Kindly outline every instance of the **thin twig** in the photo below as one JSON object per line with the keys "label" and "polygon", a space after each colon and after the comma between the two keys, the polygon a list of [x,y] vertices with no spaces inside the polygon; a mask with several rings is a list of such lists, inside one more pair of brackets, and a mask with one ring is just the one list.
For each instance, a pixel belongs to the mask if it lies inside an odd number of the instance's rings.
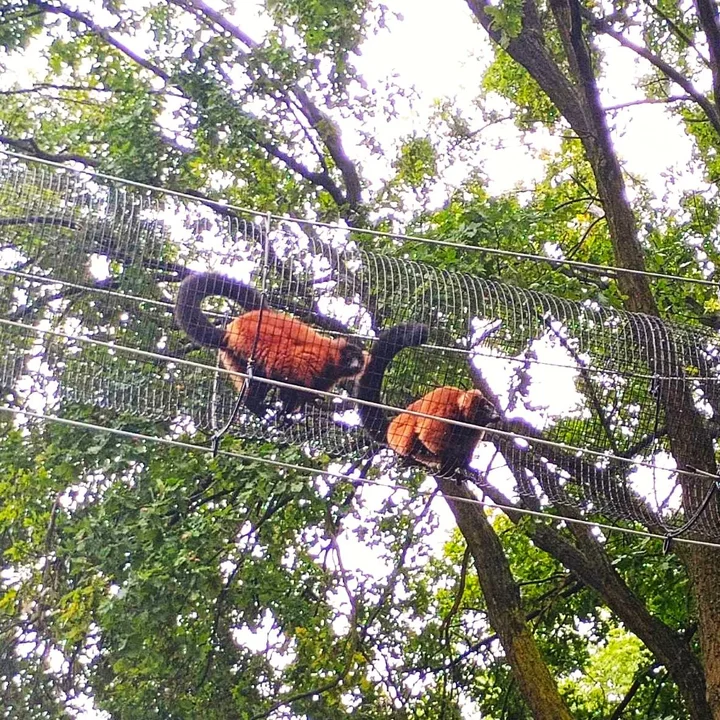
{"label": "thin twig", "polygon": [[458,582],[453,605],[443,620],[438,633],[444,638],[446,647],[450,649],[450,642],[449,631],[451,622],[458,612],[465,592],[467,574],[471,553],[469,547],[466,547],[464,553],[460,570],[460,577]]}
{"label": "thin twig", "polygon": [[620,720],[625,710],[640,689],[644,681],[649,674],[657,668],[661,667],[662,663],[656,662],[638,671],[636,674],[632,684],[621,701],[616,707],[609,719],[610,720]]}

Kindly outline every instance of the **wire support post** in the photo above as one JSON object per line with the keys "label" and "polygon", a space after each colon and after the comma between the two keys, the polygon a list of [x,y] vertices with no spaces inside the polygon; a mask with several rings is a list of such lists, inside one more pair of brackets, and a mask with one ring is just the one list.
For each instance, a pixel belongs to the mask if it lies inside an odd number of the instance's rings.
{"label": "wire support post", "polygon": [[252,390],[252,386],[255,375],[254,370],[257,348],[262,330],[263,315],[265,308],[265,297],[264,292],[261,296],[261,301],[255,333],[250,355],[245,364],[245,374],[243,387],[235,402],[229,418],[220,430],[215,432],[211,440],[211,445],[213,457],[217,456],[220,442],[233,424],[240,410],[245,404]]}
{"label": "wire support post", "polygon": [[255,358],[262,327],[263,314],[265,309],[265,296],[263,292],[261,299],[261,303],[258,315],[258,320],[250,356],[246,362],[246,368],[243,387],[234,404],[230,416],[222,428],[214,433],[211,439],[211,446],[213,457],[217,456],[221,440],[227,433],[234,423],[240,410],[245,404],[251,392],[253,381],[255,377],[254,368],[256,360]]}
{"label": "wire support post", "polygon": [[254,376],[253,371],[254,364],[252,358],[247,361],[246,374],[243,389],[239,394],[234,404],[230,415],[228,419],[221,429],[216,431],[211,438],[211,449],[213,458],[217,457],[220,447],[221,440],[227,433],[234,423],[240,410],[244,405]]}

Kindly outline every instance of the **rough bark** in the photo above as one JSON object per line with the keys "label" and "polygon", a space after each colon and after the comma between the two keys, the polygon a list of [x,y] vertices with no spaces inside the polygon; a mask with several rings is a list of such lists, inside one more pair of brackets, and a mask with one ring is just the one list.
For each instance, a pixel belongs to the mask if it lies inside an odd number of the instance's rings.
{"label": "rough bark", "polygon": [[718,16],[718,9],[716,3],[712,0],[695,0],[695,6],[697,10],[700,25],[705,34],[710,60],[710,64],[713,80],[713,92],[716,110],[720,110],[720,24]]}
{"label": "rough bark", "polygon": [[[686,638],[652,615],[615,569],[597,538],[584,525],[568,523],[568,531],[573,535],[572,540],[548,523],[537,521],[532,524],[524,523],[523,528],[536,545],[561,563],[588,587],[596,590],[609,609],[620,618],[628,629],[639,637],[662,664],[676,683],[688,709],[690,717],[709,719],[711,714],[707,699],[703,669]],[[531,451],[518,453],[511,438],[499,438],[495,443],[520,484],[528,471],[534,475],[547,495],[555,498],[555,506],[564,516],[581,519],[580,513],[568,502],[563,504],[563,488],[547,486],[553,480],[543,476],[550,471],[545,463]],[[560,467],[580,485],[589,485],[608,490],[612,481],[612,473],[586,465],[576,457],[556,449],[543,448],[542,454],[554,465]],[[503,429],[528,437],[540,434],[529,424],[519,419],[503,425]],[[486,495],[502,508],[511,508],[514,504],[496,488],[488,484],[483,487]],[[487,397],[493,397],[492,390],[479,370],[475,367],[472,371],[474,383]],[[516,507],[542,512],[541,503],[528,491]],[[517,525],[524,517],[523,513],[505,509],[506,514]],[[662,528],[654,526],[649,513],[647,523],[654,532],[662,532]],[[636,517],[643,517],[643,507],[636,508]],[[624,501],[633,502],[633,498],[628,495]]]}
{"label": "rough bark", "polygon": [[[591,56],[582,30],[580,6],[576,0],[549,0],[563,46],[569,70],[558,65],[546,47],[539,13],[534,0],[525,0],[523,7],[524,15],[521,30],[505,47],[510,56],[527,70],[563,115],[580,139],[592,168],[606,215],[617,266],[644,271],[643,250],[639,241],[634,214],[626,195],[623,177],[600,102]],[[689,709],[695,718],[712,718],[720,720],[720,551],[693,547],[682,554],[691,582],[697,607],[708,704]],[[673,454],[680,468],[693,466],[711,473],[716,470],[713,446],[709,435],[688,391],[666,382],[661,384],[660,393],[668,420],[668,433]],[[658,310],[647,278],[641,275],[618,274],[618,284],[628,310],[657,316]],[[499,43],[501,39],[499,30],[486,10],[490,5],[489,0],[467,0],[470,9],[492,39]],[[686,512],[691,513],[697,505],[697,479],[681,477]],[[681,367],[669,347],[666,357],[649,358],[656,371],[660,365],[680,375]],[[672,675],[685,698],[697,695],[696,678]],[[711,18],[706,3],[700,2],[701,16],[710,40],[717,29],[716,10]],[[714,66],[713,78],[719,74]]]}
{"label": "rough bark", "polygon": [[[652,615],[639,597],[635,594],[613,566],[598,539],[585,525],[568,523],[571,538],[550,524],[536,520],[533,524],[523,523],[523,529],[536,545],[560,562],[584,584],[598,593],[608,608],[616,614],[630,631],[636,634],[663,665],[677,685],[691,717],[709,719],[711,715],[702,666],[685,637]],[[661,533],[664,528],[654,524],[653,513],[624,487],[623,468],[602,469],[560,449],[542,447],[537,454],[531,446],[526,452],[518,452],[511,438],[500,437],[494,440],[521,488],[528,471],[535,477],[546,496],[553,498],[553,505],[566,517],[583,519],[570,501],[564,502],[564,491],[545,462],[562,468],[579,486],[595,488],[597,492],[623,492],[623,504],[633,505],[635,518],[647,517],[645,521],[651,531]],[[541,513],[542,507],[529,488],[517,505],[518,511],[512,511],[513,502],[492,485],[484,484],[482,488],[488,497],[504,509],[510,520],[517,524],[526,517],[519,511],[526,508]],[[540,432],[522,419],[503,424],[501,429],[527,437],[541,437]],[[474,384],[489,398],[494,398],[491,388],[478,368],[471,367]]]}
{"label": "rough bark", "polygon": [[501,544],[481,506],[457,500],[453,498],[476,499],[468,489],[452,480],[439,478],[438,485],[453,513],[470,551],[477,571],[481,588],[487,605],[488,617],[492,626],[499,636],[508,661],[534,718],[546,720],[571,720],[572,717],[559,694],[556,683],[543,659],[525,618],[517,585],[514,580]]}

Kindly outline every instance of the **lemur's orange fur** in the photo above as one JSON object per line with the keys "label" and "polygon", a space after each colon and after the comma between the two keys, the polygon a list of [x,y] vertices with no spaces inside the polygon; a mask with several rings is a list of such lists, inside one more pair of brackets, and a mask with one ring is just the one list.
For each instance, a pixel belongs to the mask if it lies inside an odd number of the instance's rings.
{"label": "lemur's orange fur", "polygon": [[[399,455],[411,458],[432,468],[436,468],[445,472],[469,465],[476,446],[485,434],[482,427],[469,428],[445,422],[441,419],[418,416],[403,412],[398,415],[390,422],[387,432],[387,444]],[[485,425],[498,419],[498,414],[491,402],[477,389],[467,390],[450,386],[444,386],[435,389],[409,405],[406,410],[477,425]]]}
{"label": "lemur's orange fur", "polygon": [[[417,347],[426,342],[429,336],[429,328],[419,323],[406,323],[383,330],[374,344],[365,370],[359,380],[358,398],[374,405],[359,404],[358,409],[364,428],[375,440],[388,446],[401,456],[412,459],[444,474],[450,474],[459,468],[466,468],[470,462],[475,448],[484,435],[483,427],[500,419],[494,405],[477,389],[469,390],[448,386],[436,388],[408,406],[406,410],[435,416],[439,419],[412,415],[408,412],[402,412],[389,421],[381,407],[381,387],[386,370],[396,355],[404,349]],[[477,427],[469,428],[444,422],[441,418],[468,423]]]}
{"label": "lemur's orange fur", "polygon": [[[253,356],[255,366],[265,377],[322,391],[329,391],[340,379],[354,377],[362,371],[365,363],[364,353],[345,338],[331,338],[320,333],[305,323],[290,315],[272,310],[266,309],[262,311],[250,311],[235,318],[226,329],[224,347],[220,352],[221,362],[226,369],[245,372],[248,358]],[[244,378],[232,377],[233,382],[240,392],[244,387]],[[302,405],[302,394],[299,395],[297,406],[285,408],[291,411]]]}
{"label": "lemur's orange fur", "polygon": [[[310,390],[329,391],[340,379],[358,376],[365,366],[367,355],[360,346],[345,338],[335,338],[321,334],[308,324],[290,315],[264,306],[262,295],[255,289],[237,280],[214,273],[189,275],[180,285],[174,316],[178,323],[191,339],[200,345],[219,349],[221,364],[228,370],[246,373],[250,357],[254,360],[253,371],[257,376],[302,386]],[[217,294],[237,302],[247,310],[233,320],[225,330],[211,324],[200,306],[203,298]],[[252,383],[247,390],[244,404],[253,412],[262,415],[269,386],[263,383]],[[290,388],[280,388],[279,393],[285,412],[295,412],[307,401],[312,399],[312,394]],[[240,392],[246,390],[244,378],[233,377],[233,383]]]}

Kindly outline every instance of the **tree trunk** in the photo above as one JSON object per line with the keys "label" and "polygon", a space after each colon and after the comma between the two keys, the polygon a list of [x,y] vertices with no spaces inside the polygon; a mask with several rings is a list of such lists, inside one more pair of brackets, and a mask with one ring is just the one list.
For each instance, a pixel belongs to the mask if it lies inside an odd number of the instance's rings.
{"label": "tree trunk", "polygon": [[512,576],[507,559],[499,540],[480,505],[456,500],[453,498],[477,499],[468,489],[452,480],[439,478],[438,485],[450,507],[472,555],[487,608],[490,623],[499,636],[509,664],[534,717],[539,720],[571,720],[572,717],[559,694],[555,681],[552,677],[526,622],[517,585]]}
{"label": "tree trunk", "polygon": [[[703,669],[693,652],[688,640],[650,613],[644,603],[635,595],[615,569],[594,534],[585,526],[568,523],[568,530],[574,538],[574,543],[555,528],[543,521],[523,527],[535,545],[560,562],[586,586],[596,591],[603,599],[607,607],[620,618],[628,629],[641,639],[658,660],[664,665],[677,685],[692,718],[709,720],[711,714],[705,695],[705,685]],[[486,494],[497,504],[509,507],[510,501],[494,488],[487,487]],[[508,517],[517,525],[523,518],[522,513],[505,510]],[[573,508],[564,508],[563,513],[572,517]],[[523,467],[515,468],[510,466],[514,473],[525,471]],[[538,502],[532,509],[540,511],[541,507]]]}
{"label": "tree trunk", "polygon": [[[634,214],[627,198],[620,164],[614,150],[601,105],[590,53],[582,29],[578,0],[549,0],[571,74],[556,63],[546,46],[541,18],[534,0],[524,0],[522,30],[507,43],[486,9],[491,6],[489,0],[466,0],[472,12],[494,41],[503,46],[513,59],[525,68],[560,111],[580,139],[592,168],[607,220],[617,266],[635,270],[645,270],[643,250],[638,238]],[[705,676],[707,705],[692,709],[694,718],[720,719],[720,550],[692,547],[681,554],[690,578],[697,610]],[[680,392],[666,385],[660,388],[667,419],[672,451],[679,467],[693,466],[711,473],[716,473],[714,451],[710,437],[687,389]],[[653,315],[659,314],[646,276],[618,273],[618,284],[628,310]],[[697,507],[698,481],[695,477],[680,476],[687,515]],[[696,679],[684,677],[667,666],[684,697],[697,695]],[[670,357],[649,360],[663,363],[678,375],[682,367]]]}

